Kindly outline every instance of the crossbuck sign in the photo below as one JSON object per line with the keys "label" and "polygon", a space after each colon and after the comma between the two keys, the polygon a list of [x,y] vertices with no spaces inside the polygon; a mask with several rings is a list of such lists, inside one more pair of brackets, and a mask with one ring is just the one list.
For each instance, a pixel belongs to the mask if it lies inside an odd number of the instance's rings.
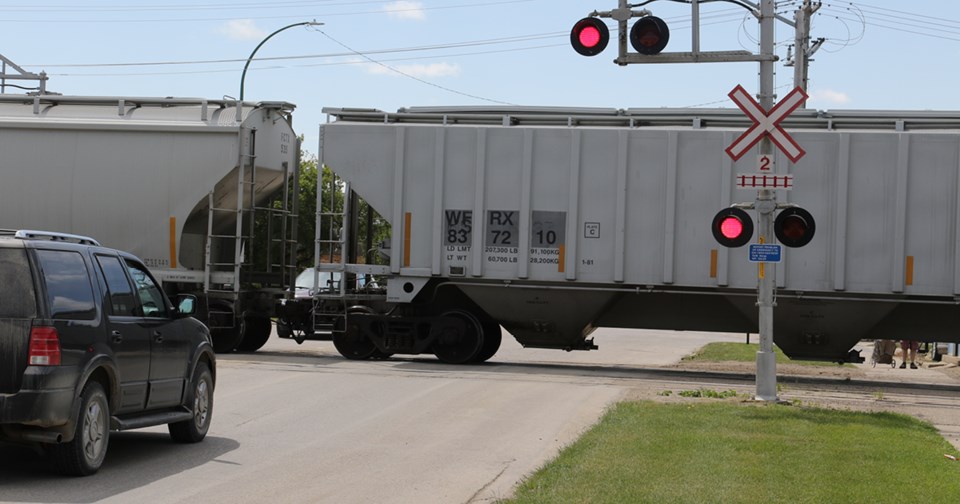
{"label": "crossbuck sign", "polygon": [[774,144],[794,163],[804,156],[805,152],[793,138],[784,130],[780,124],[786,117],[805,102],[809,96],[798,86],[768,112],[763,110],[760,104],[739,84],[734,90],[730,92],[729,96],[748,117],[755,123],[726,149],[727,154],[735,161],[740,159],[744,155],[765,136],[769,136]]}

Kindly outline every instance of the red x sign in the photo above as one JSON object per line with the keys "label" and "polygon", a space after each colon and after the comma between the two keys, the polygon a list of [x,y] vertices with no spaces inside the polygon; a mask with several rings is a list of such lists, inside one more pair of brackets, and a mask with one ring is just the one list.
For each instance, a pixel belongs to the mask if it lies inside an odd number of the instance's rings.
{"label": "red x sign", "polygon": [[727,154],[735,161],[739,159],[763,138],[769,135],[774,144],[795,164],[806,153],[788,133],[784,130],[780,124],[788,115],[805,102],[808,96],[800,87],[794,89],[768,112],[764,111],[760,104],[740,85],[730,92],[729,96],[748,117],[755,123],[726,149]]}

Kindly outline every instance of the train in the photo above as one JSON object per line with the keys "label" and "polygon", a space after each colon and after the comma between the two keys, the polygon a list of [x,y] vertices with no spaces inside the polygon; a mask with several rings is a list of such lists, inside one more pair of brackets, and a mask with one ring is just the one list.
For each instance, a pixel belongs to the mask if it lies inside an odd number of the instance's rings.
{"label": "train", "polygon": [[[753,123],[739,111],[727,109],[630,109],[551,107],[411,107],[392,112],[361,108],[324,108],[331,120],[319,126],[318,161],[334,174],[329,204],[319,201],[316,215],[300,215],[297,205],[300,144],[292,125],[293,103],[184,98],[89,97],[42,95],[0,95],[0,228],[43,229],[95,237],[103,244],[139,255],[170,294],[193,293],[202,301],[197,316],[211,327],[216,351],[255,351],[268,340],[274,323],[280,336],[296,339],[328,338],[347,359],[375,359],[397,354],[430,354],[454,364],[482,362],[496,354],[505,330],[524,346],[572,351],[598,348],[592,334],[598,326],[757,333],[757,287],[762,268],[743,248],[722,247],[710,232],[713,216],[728,207],[748,208],[757,191],[738,187],[736,176],[757,171],[755,155],[733,161],[725,149]],[[861,339],[906,339],[956,343],[960,297],[960,113],[927,111],[798,110],[780,123],[807,153],[796,162],[776,153],[771,173],[791,178],[791,187],[774,189],[778,206],[803,206],[816,221],[816,236],[805,246],[784,249],[780,261],[763,265],[776,280],[774,342],[792,358],[838,361],[856,360],[851,350]],[[302,243],[312,241],[312,281],[310,289],[296,289]],[[316,237],[298,237],[296,221],[316,218]],[[389,228],[389,238],[375,241],[374,221]]]}

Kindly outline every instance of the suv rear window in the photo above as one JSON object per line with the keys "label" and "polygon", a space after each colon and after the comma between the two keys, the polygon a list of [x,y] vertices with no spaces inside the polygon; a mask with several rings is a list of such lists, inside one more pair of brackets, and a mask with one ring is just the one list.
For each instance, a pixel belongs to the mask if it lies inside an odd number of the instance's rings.
{"label": "suv rear window", "polygon": [[56,319],[85,320],[92,320],[96,318],[96,306],[88,272],[81,254],[70,251],[46,250],[38,250],[37,254],[47,289],[47,297],[51,318]]}
{"label": "suv rear window", "polygon": [[30,268],[25,249],[20,248],[0,248],[0,318],[31,318],[36,316],[36,300]]}

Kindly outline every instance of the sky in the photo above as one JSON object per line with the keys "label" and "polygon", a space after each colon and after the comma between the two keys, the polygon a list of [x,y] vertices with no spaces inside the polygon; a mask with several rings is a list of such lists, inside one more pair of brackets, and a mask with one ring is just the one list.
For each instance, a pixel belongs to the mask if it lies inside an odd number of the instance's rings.
{"label": "sky", "polygon": [[[576,21],[596,10],[607,11],[617,6],[616,0],[353,0],[206,0],[161,2],[157,0],[35,0],[31,2],[0,0],[0,54],[27,70],[49,74],[48,90],[68,95],[125,96],[170,96],[215,99],[238,97],[243,67],[254,48],[274,31],[298,22],[315,21],[324,25],[292,27],[275,34],[258,50],[245,79],[244,98],[249,101],[287,101],[295,104],[294,129],[305,137],[304,150],[317,153],[318,126],[326,120],[323,107],[374,108],[392,112],[402,107],[449,105],[499,105],[632,108],[689,107],[737,107],[726,95],[740,83],[753,95],[758,89],[758,63],[615,65],[615,41],[597,57],[582,57],[570,47],[570,31]],[[812,21],[811,37],[827,39],[811,62],[808,109],[960,110],[960,3],[953,0],[856,0],[824,1]],[[758,23],[748,10],[725,0],[702,3],[700,36],[702,51],[743,50],[758,52]],[[665,53],[691,50],[691,6],[684,1],[658,0],[642,6],[667,22],[671,37]],[[776,89],[781,97],[793,88],[793,69],[782,65],[794,36],[793,27],[777,22]],[[791,19],[801,1],[777,1],[778,11]],[[608,20],[614,41],[616,26]],[[27,92],[8,87],[7,93]]]}

